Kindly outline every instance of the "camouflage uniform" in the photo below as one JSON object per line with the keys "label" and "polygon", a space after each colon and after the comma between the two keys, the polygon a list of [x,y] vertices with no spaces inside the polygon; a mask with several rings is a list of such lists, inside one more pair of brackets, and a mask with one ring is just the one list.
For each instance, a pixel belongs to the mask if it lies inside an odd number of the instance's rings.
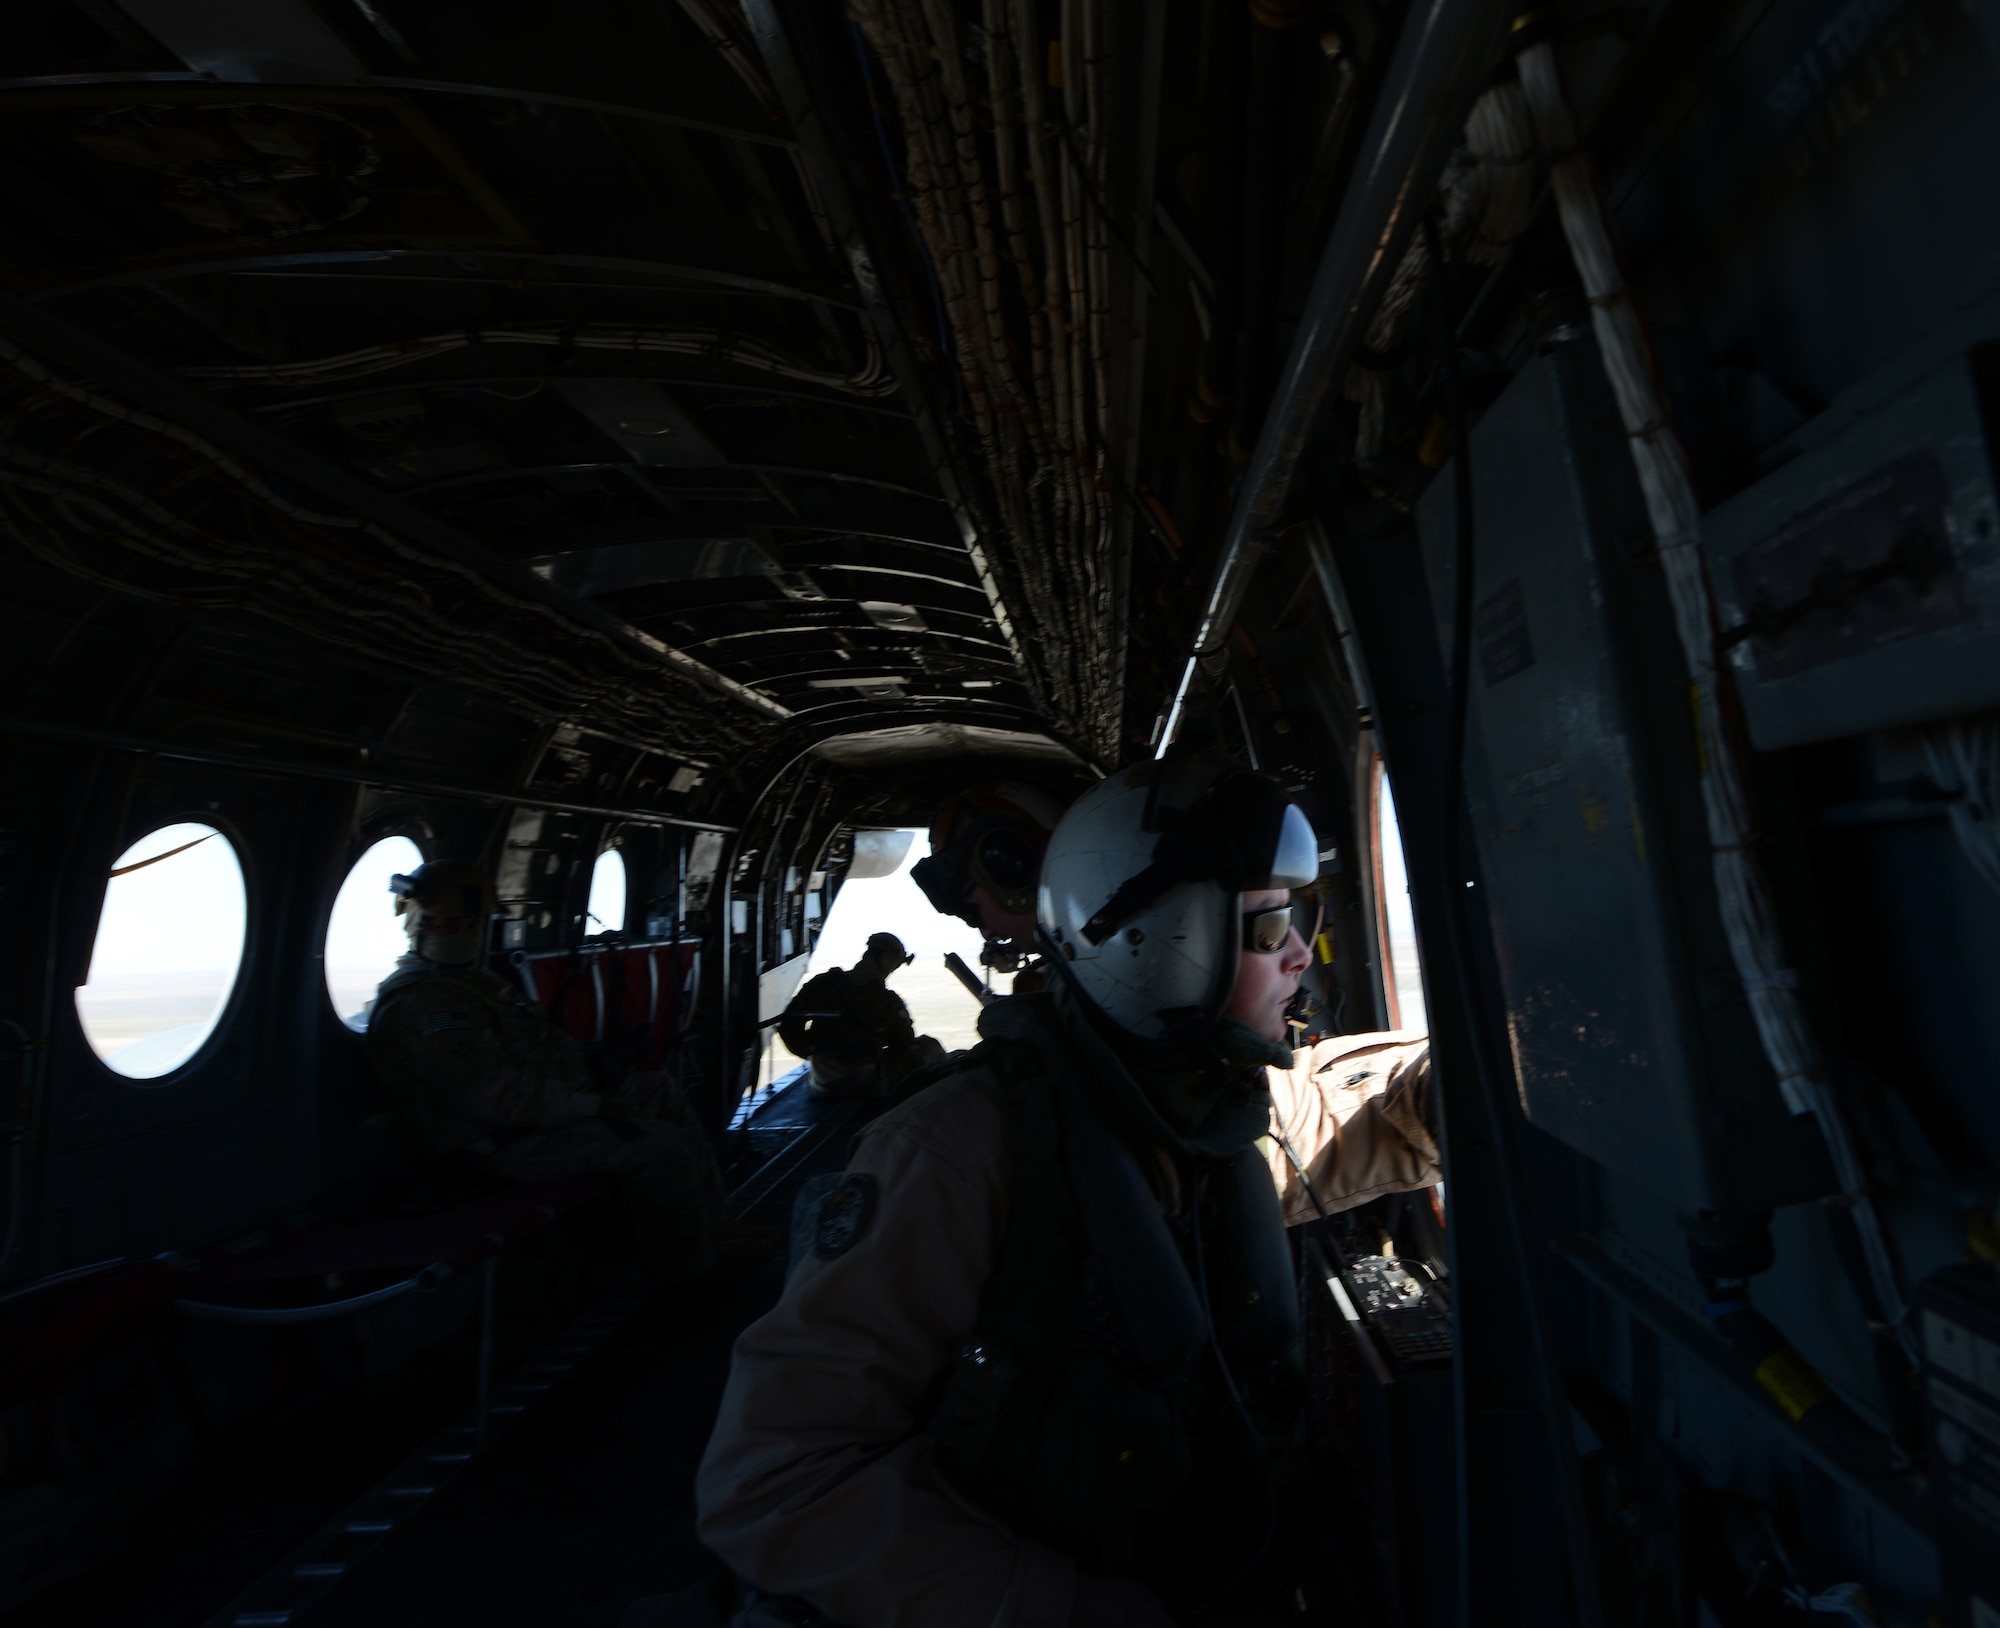
{"label": "camouflage uniform", "polygon": [[514,984],[481,969],[437,964],[409,954],[378,990],[367,1029],[367,1049],[404,1133],[428,1154],[471,1154],[487,1174],[525,1185],[597,1173],[611,1176],[644,1263],[666,1279],[700,1275],[715,1265],[718,1241],[733,1233],[713,1156],[698,1122],[664,1075],[632,1074],[609,1098],[599,1094],[581,1052]]}

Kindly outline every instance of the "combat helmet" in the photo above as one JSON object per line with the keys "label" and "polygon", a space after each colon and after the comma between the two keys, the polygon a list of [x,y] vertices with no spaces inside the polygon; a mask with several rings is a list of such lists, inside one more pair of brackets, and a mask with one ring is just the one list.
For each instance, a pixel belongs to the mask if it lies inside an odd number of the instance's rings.
{"label": "combat helmet", "polygon": [[400,916],[413,913],[442,918],[489,918],[497,911],[497,896],[493,882],[478,866],[456,861],[434,861],[423,864],[412,873],[392,875],[388,890],[396,896],[395,913]]}
{"label": "combat helmet", "polygon": [[1282,783],[1219,757],[1192,756],[1134,765],[1103,780],[1063,815],[1042,862],[1037,921],[1046,954],[1098,1025],[1141,1048],[1163,1050],[1202,1039],[1211,1032],[1234,986],[1245,933],[1237,896],[1245,892],[1306,887],[1319,871],[1318,838]]}

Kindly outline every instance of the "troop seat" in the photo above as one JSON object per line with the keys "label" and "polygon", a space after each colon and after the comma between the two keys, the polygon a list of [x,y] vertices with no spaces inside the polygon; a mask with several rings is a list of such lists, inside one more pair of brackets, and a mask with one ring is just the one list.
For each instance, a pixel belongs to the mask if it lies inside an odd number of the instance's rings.
{"label": "troop seat", "polygon": [[178,1284],[178,1275],[166,1262],[113,1260],[59,1274],[0,1296],[0,1412],[28,1401],[42,1401],[62,1394],[80,1371],[99,1358],[133,1343],[168,1316]]}
{"label": "troop seat", "polygon": [[516,952],[512,961],[527,996],[539,1004],[553,1024],[589,1051],[629,1068],[656,1068],[666,1064],[694,1011],[700,973],[699,944],[685,941],[627,943],[614,938],[594,941],[572,949],[542,952]]}
{"label": "troop seat", "polygon": [[[507,1246],[539,1231],[598,1192],[608,1178],[589,1176],[490,1192],[441,1212],[382,1221],[275,1230],[259,1236],[252,1248],[216,1250],[195,1263],[181,1279],[173,1304],[183,1315],[226,1323],[286,1326],[351,1315],[407,1293],[434,1289],[477,1266],[482,1268],[475,1377],[477,1441],[483,1445],[488,1431],[495,1346],[495,1300],[498,1263]],[[384,1271],[406,1273],[391,1283],[338,1299],[292,1297],[301,1290],[347,1274]],[[284,1285],[279,1304],[247,1304],[196,1297],[251,1286]]]}
{"label": "troop seat", "polygon": [[[371,1222],[277,1229],[257,1235],[253,1248],[220,1248],[194,1261],[180,1278],[175,1307],[187,1314],[218,1321],[276,1324],[300,1323],[345,1315],[407,1292],[432,1289],[503,1252],[508,1245],[538,1231],[597,1192],[604,1178],[594,1176],[493,1191],[436,1213]],[[296,1304],[242,1305],[199,1298],[217,1289],[253,1284],[300,1283],[356,1273],[404,1269],[409,1275],[364,1293],[332,1300],[309,1299]]]}
{"label": "troop seat", "polygon": [[[600,1191],[606,1178],[592,1176],[487,1193],[434,1213],[363,1223],[271,1228],[242,1245],[224,1246],[192,1259],[112,1260],[58,1274],[0,1295],[0,1409],[59,1396],[89,1364],[137,1341],[175,1312],[205,1320],[249,1325],[288,1326],[347,1316],[407,1293],[435,1289],[451,1279],[482,1267],[477,1387],[482,1433],[487,1413],[493,1358],[494,1268],[507,1247],[541,1230]],[[331,1278],[385,1272],[401,1273],[394,1281],[362,1293],[328,1299],[324,1287]],[[234,1290],[261,1290],[262,1304],[211,1298]]]}

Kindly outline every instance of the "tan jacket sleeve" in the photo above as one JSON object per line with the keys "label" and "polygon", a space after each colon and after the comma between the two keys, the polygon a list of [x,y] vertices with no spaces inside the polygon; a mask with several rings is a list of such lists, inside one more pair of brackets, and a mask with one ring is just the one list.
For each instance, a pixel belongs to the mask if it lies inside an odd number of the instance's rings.
{"label": "tan jacket sleeve", "polygon": [[1443,1179],[1438,1149],[1427,1123],[1430,1087],[1429,1042],[1422,1033],[1399,1031],[1333,1037],[1297,1054],[1291,1070],[1269,1069],[1274,1133],[1268,1150],[1271,1169],[1288,1227],[1314,1219],[1319,1212],[1279,1138],[1305,1166],[1315,1192],[1329,1213],[1351,1208],[1383,1193],[1427,1187]]}
{"label": "tan jacket sleeve", "polygon": [[920,1428],[923,1406],[973,1333],[983,1286],[998,1263],[1007,1189],[1002,1110],[987,1077],[972,1070],[937,1084],[876,1121],[859,1139],[847,1168],[877,1182],[874,1210],[849,1250],[830,1261],[810,1255],[797,1267],[778,1304],[738,1339],[716,1427],[696,1479],[700,1538],[733,1569],[770,1593],[800,1597],[852,1628],[1170,1628],[1171,1619],[1126,1584],[1104,1591],[1051,1549],[1021,1539],[958,1496],[947,1483]]}

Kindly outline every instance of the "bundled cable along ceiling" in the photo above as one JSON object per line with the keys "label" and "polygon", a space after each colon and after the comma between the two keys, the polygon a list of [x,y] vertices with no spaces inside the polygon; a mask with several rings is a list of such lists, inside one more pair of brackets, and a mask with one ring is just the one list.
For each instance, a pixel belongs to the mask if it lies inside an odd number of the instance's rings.
{"label": "bundled cable along ceiling", "polygon": [[600,630],[363,518],[321,512],[285,496],[254,470],[195,433],[56,374],[12,344],[0,339],[0,359],[18,383],[13,435],[0,442],[0,533],[40,561],[114,590],[191,609],[251,615],[377,662],[466,685],[539,714],[564,719],[687,759],[712,759],[755,740],[770,724],[744,698],[733,704],[704,683],[687,658]]}
{"label": "bundled cable along ceiling", "polygon": [[936,289],[983,470],[1024,604],[1022,649],[1041,700],[1072,732],[1108,758],[1116,756],[1120,652],[1112,648],[1113,522],[1110,467],[1112,270],[1104,194],[1110,149],[1103,8],[1092,0],[1065,0],[1058,41],[1045,38],[1037,7],[1024,0],[983,0],[981,68],[972,67],[955,9],[918,0],[855,0],[850,14],[877,58],[899,116],[905,153],[903,188],[934,269]]}

